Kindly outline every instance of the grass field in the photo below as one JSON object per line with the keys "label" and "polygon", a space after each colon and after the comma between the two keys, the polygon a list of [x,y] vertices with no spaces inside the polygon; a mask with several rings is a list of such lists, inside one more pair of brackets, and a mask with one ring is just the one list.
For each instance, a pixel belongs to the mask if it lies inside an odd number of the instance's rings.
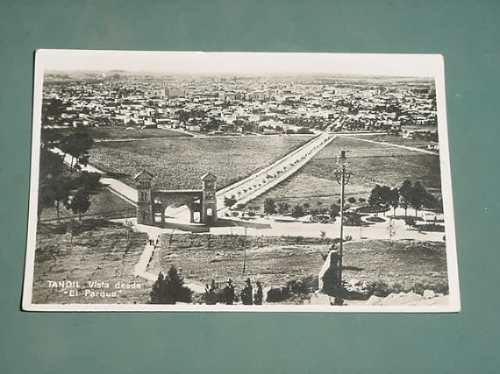
{"label": "grass field", "polygon": [[124,127],[91,127],[87,128],[47,129],[43,131],[49,131],[58,133],[64,135],[68,135],[75,132],[80,131],[89,133],[92,138],[96,140],[101,140],[106,139],[110,140],[125,139],[159,138],[170,137],[190,137],[190,135],[178,131],[166,129],[141,129],[137,127],[128,128]]}
{"label": "grass field", "polygon": [[182,138],[148,139],[129,142],[123,142],[97,143],[91,151],[91,163],[102,170],[119,174],[125,183],[133,184],[133,176],[144,168],[157,175],[156,185],[163,188],[175,189],[196,188],[201,188],[200,177],[207,172],[213,172],[218,178],[217,185],[219,189],[244,177],[275,161],[311,138],[310,136],[245,136],[231,137],[222,137],[198,138]]}
{"label": "grass field", "polygon": [[370,140],[384,142],[401,145],[418,148],[426,149],[426,147],[431,141],[420,139],[414,139],[404,138],[398,135],[374,135],[365,137],[365,138]]}
{"label": "grass field", "polygon": [[[147,234],[130,232],[129,241],[124,226],[104,221],[92,221],[88,220],[82,232],[73,234],[72,243],[70,233],[66,234],[60,226],[45,224],[39,224],[36,242],[34,277],[32,303],[146,303],[149,299],[150,285],[136,279],[133,275],[133,268],[141,254],[147,239]],[[63,289],[49,288],[49,281],[66,281],[79,282],[79,295],[73,297],[65,293]],[[91,293],[85,296],[85,290],[104,291],[109,294],[103,297],[91,297]],[[100,282],[109,284],[110,288],[97,289],[89,286],[88,282]],[[127,285],[135,284],[139,284],[141,288],[127,289]],[[125,283],[118,292],[114,285],[118,283]],[[116,297],[109,295],[113,291],[117,291]]]}
{"label": "grass field", "polygon": [[[354,196],[368,198],[370,191],[376,183],[394,186],[399,186],[405,179],[409,179],[413,182],[420,181],[431,191],[440,191],[440,165],[438,156],[389,146],[370,143],[351,137],[337,137],[297,173],[287,180],[249,204],[253,206],[262,206],[264,199],[269,197],[279,200],[287,201],[290,205],[307,202],[312,206],[319,200],[326,204],[330,204],[340,196],[340,187],[336,180],[335,173],[337,169],[336,159],[341,150],[347,150],[348,169],[352,174],[346,189],[346,197]],[[377,141],[381,141],[384,137],[378,136]],[[325,196],[320,198],[311,196]],[[393,138],[388,136],[389,141]]]}
{"label": "grass field", "polygon": [[[289,281],[310,277],[317,277],[323,262],[321,255],[328,253],[329,243],[321,240],[312,238],[276,237],[246,238],[239,236],[215,236],[177,235],[162,236],[159,266],[161,270],[166,270],[171,265],[177,266],[187,278],[207,283],[213,278],[217,282],[224,282],[229,276],[240,289],[247,276],[253,281],[260,280],[265,287],[274,286],[283,286]],[[385,282],[388,286],[405,292],[421,288],[432,289],[438,292],[446,292],[447,288],[446,253],[444,244],[436,242],[370,240],[346,243],[344,249],[344,279],[372,282]],[[244,258],[246,271],[242,273]]]}
{"label": "grass field", "polygon": [[[126,218],[135,216],[136,208],[104,187],[102,190],[97,193],[90,196],[91,205],[88,211],[83,215],[86,216],[99,217]],[[42,212],[40,218],[41,221],[52,221],[57,219],[57,214],[55,206],[50,208],[45,208]],[[60,218],[65,219],[72,218],[76,219],[79,217],[70,210],[64,208],[63,204],[60,204]]]}

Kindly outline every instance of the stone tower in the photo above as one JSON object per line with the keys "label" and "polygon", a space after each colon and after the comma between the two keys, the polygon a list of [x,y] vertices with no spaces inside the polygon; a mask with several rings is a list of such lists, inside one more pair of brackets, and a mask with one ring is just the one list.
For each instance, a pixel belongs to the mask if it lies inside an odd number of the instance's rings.
{"label": "stone tower", "polygon": [[210,173],[207,173],[201,177],[202,183],[202,197],[201,222],[209,225],[215,223],[217,220],[217,212],[216,189],[216,176]]}
{"label": "stone tower", "polygon": [[138,194],[137,207],[137,224],[153,225],[154,222],[151,191],[153,175],[148,172],[144,170],[138,174],[134,177]]}

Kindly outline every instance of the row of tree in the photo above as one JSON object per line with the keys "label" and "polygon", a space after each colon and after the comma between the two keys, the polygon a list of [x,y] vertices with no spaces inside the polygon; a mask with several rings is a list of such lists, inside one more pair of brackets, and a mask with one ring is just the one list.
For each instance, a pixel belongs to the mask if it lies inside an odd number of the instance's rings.
{"label": "row of tree", "polygon": [[[81,165],[87,165],[89,160],[89,150],[94,143],[89,134],[84,132],[77,132],[64,136],[55,131],[47,130],[42,130],[40,157],[39,190],[38,215],[39,219],[44,208],[55,207],[58,220],[60,216],[60,208],[63,206],[79,216],[87,212],[91,204],[89,196],[100,188],[100,174],[81,171]],[[68,169],[64,165],[64,156],[55,152],[55,146],[72,158]]]}
{"label": "row of tree", "polygon": [[283,201],[277,202],[272,198],[268,198],[264,200],[264,213],[269,215],[276,214],[284,215],[290,213],[291,217],[298,218],[310,213],[313,214],[329,214],[332,219],[338,216],[340,212],[340,205],[333,203],[327,208],[319,208],[320,204],[318,204],[318,209],[311,209],[310,203],[298,204],[291,206],[287,203]]}
{"label": "row of tree", "polygon": [[419,209],[424,208],[442,210],[442,202],[426,190],[424,186],[418,181],[413,184],[410,180],[405,180],[399,188],[397,187],[392,188],[388,186],[382,186],[377,184],[372,190],[368,202],[371,207],[376,208],[387,208],[392,207],[395,215],[396,208],[401,207],[405,209],[405,216],[407,216],[407,210],[409,206],[415,209],[415,215],[417,215]]}

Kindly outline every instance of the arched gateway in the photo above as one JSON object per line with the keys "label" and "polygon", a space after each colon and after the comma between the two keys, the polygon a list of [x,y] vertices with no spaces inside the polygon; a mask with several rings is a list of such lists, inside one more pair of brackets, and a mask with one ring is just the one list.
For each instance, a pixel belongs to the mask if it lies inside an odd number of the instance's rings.
{"label": "arched gateway", "polygon": [[210,173],[205,174],[201,178],[202,189],[198,190],[170,190],[152,189],[152,180],[154,176],[145,169],[134,177],[138,194],[137,207],[137,223],[146,225],[161,226],[165,225],[165,209],[171,205],[180,206],[186,205],[190,210],[190,223],[200,223],[208,225],[214,224],[217,220],[216,187],[216,177]]}

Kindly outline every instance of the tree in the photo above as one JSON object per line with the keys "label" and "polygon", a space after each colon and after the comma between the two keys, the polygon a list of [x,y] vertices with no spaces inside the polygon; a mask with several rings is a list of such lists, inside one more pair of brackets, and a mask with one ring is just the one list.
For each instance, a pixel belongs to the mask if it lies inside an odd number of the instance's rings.
{"label": "tree", "polygon": [[93,145],[94,141],[88,133],[84,132],[77,132],[69,135],[65,137],[61,140],[59,144],[59,148],[64,152],[71,155],[72,159],[70,169],[73,170],[75,160],[80,161],[85,165],[88,161],[88,151]]}
{"label": "tree", "polygon": [[380,207],[384,202],[382,188],[380,185],[376,184],[374,188],[372,190],[369,197],[368,202],[371,207]]}
{"label": "tree", "polygon": [[56,210],[57,217],[58,221],[60,217],[60,205],[61,203],[65,204],[68,199],[70,194],[71,188],[70,180],[62,175],[60,175],[54,178],[51,178],[50,182],[48,185],[52,192],[54,198]]}
{"label": "tree", "polygon": [[224,197],[224,205],[229,208],[235,205],[237,201],[236,197],[233,195],[230,197]]}
{"label": "tree", "polygon": [[289,206],[288,203],[284,202],[279,202],[278,205],[278,213],[282,215],[286,214],[289,210]]}
{"label": "tree", "polygon": [[426,192],[423,199],[423,207],[430,209],[433,209],[438,211],[442,211],[442,201],[434,196],[434,195],[426,191]]}
{"label": "tree", "polygon": [[59,175],[63,172],[63,156],[62,156],[51,151],[42,145],[40,152],[40,165],[39,176],[40,182],[42,182],[49,178],[55,177]]}
{"label": "tree", "polygon": [[176,267],[172,265],[165,276],[161,272],[158,277],[158,278],[153,285],[150,295],[151,299],[150,302],[154,304],[176,304],[176,302],[184,302],[188,303],[191,302],[192,296],[192,292],[188,287],[184,286],[184,282],[182,277],[179,274]]}
{"label": "tree", "polygon": [[331,218],[334,218],[338,216],[340,212],[340,206],[334,203],[330,206],[330,214]]}
{"label": "tree", "polygon": [[38,205],[37,209],[38,219],[40,219],[41,214],[44,208],[49,208],[54,206],[55,200],[55,196],[50,184],[48,181],[40,181],[38,200]]}
{"label": "tree", "polygon": [[74,214],[78,214],[80,221],[82,214],[86,213],[90,206],[91,205],[88,192],[83,188],[79,188],[74,195],[69,197],[66,203],[66,208],[71,209]]}
{"label": "tree", "polygon": [[98,191],[101,186],[100,181],[101,174],[93,172],[82,171],[77,177],[72,179],[71,183],[72,189],[83,188],[89,192],[94,192]]}
{"label": "tree", "polygon": [[396,213],[396,209],[399,205],[399,191],[397,188],[392,188],[390,191],[389,195],[388,193],[388,202],[387,200],[389,206],[393,207],[394,212],[394,216]]}
{"label": "tree", "polygon": [[192,291],[188,288],[184,286],[183,278],[179,275],[176,267],[173,264],[168,271],[166,277],[165,276],[166,286],[165,303],[174,304],[178,301],[183,302],[191,302]]}
{"label": "tree", "polygon": [[348,202],[352,204],[356,202],[356,198],[354,197],[349,197],[348,200]]}
{"label": "tree", "polygon": [[274,199],[270,198],[266,198],[264,201],[264,213],[269,215],[277,213],[276,212],[276,205]]}
{"label": "tree", "polygon": [[413,187],[411,181],[407,179],[403,183],[399,189],[400,201],[399,205],[405,209],[405,218],[407,215],[407,209],[410,204],[411,197],[413,189]]}
{"label": "tree", "polygon": [[[58,188],[58,186],[63,174],[63,157],[51,151],[42,144],[40,152],[39,187],[38,205],[37,209],[39,218],[44,208],[48,208],[53,207],[56,200],[60,202],[63,199],[56,199],[61,195],[54,190]],[[59,218],[59,210],[57,205],[57,213]]]}
{"label": "tree", "polygon": [[304,216],[304,214],[305,214],[302,206],[298,204],[292,208],[292,212],[291,213],[292,217],[297,218]]}
{"label": "tree", "polygon": [[424,187],[420,182],[416,182],[412,189],[409,202],[410,206],[414,208],[415,210],[415,216],[417,216],[418,211],[422,206],[427,194],[428,194]]}

